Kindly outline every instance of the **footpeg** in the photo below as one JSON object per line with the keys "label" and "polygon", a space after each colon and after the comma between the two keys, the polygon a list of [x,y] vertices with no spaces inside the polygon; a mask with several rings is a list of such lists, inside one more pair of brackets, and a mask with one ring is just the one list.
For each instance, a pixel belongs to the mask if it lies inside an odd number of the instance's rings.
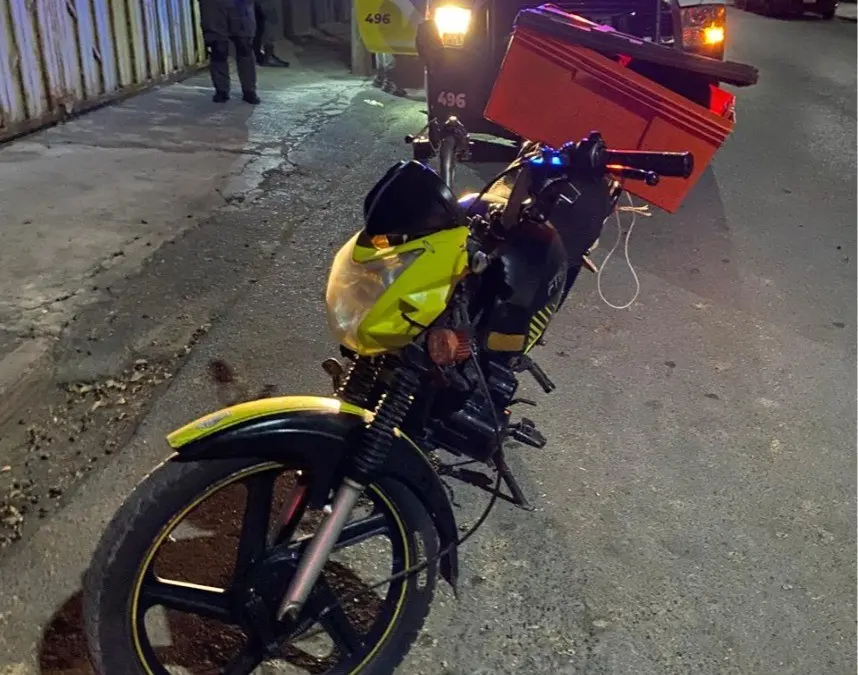
{"label": "footpeg", "polygon": [[537,430],[533,421],[527,418],[522,418],[520,422],[510,426],[510,437],[515,440],[536,449],[540,449],[544,448],[547,442],[546,438]]}

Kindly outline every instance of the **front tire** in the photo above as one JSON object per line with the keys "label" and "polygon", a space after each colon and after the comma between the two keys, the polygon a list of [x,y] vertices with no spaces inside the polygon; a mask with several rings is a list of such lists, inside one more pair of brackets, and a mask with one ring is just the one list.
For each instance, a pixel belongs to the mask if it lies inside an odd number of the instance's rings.
{"label": "front tire", "polygon": [[[115,515],[104,534],[84,578],[84,622],[93,665],[98,675],[168,675],[148,636],[142,636],[148,586],[166,583],[155,572],[155,557],[163,545],[177,541],[173,533],[205,500],[214,498],[231,486],[246,485],[247,512],[255,501],[249,485],[262,482],[270,472],[284,473],[283,465],[251,459],[234,459],[191,462],[166,461],[139,484]],[[415,641],[429,611],[437,577],[437,566],[433,562],[425,572],[392,582],[381,606],[381,618],[373,621],[366,634],[350,641],[331,637],[338,660],[331,668],[315,664],[306,672],[345,675],[352,673],[383,675],[392,674]],[[368,488],[366,494],[384,508],[372,510],[369,521],[387,508],[392,524],[389,531],[394,573],[436,554],[438,545],[433,523],[417,498],[402,484],[384,477]],[[224,651],[232,639],[194,641],[193,664],[180,663],[193,673],[222,673],[226,663],[234,664],[240,657]],[[238,645],[239,653],[254,641],[235,608],[236,586],[228,587],[215,610],[206,609],[203,615],[212,615],[245,634],[245,646]],[[240,586],[241,553],[248,521],[246,512],[241,518],[235,569],[230,574]],[[326,622],[348,620],[346,608],[317,621],[326,630]],[[331,589],[339,591],[339,582],[324,585],[328,593],[321,598],[329,604]],[[198,566],[209,562],[204,554],[196,558]],[[228,672],[257,673],[254,664],[248,669]],[[276,578],[273,588],[282,588],[283,578]],[[181,600],[187,608],[200,599]],[[160,589],[154,597],[169,597]],[[269,598],[275,607],[280,598]],[[302,635],[315,623],[311,620]],[[171,612],[176,607],[163,603]],[[251,583],[261,588],[254,577]]]}

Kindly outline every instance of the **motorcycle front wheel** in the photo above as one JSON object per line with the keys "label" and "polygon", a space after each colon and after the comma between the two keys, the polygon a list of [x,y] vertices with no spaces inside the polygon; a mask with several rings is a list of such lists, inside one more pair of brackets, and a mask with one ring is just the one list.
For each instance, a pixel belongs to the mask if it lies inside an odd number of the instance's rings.
{"label": "motorcycle front wheel", "polygon": [[[244,459],[195,462],[166,461],[139,484],[110,522],[84,578],[84,618],[92,662],[99,675],[261,675],[269,672],[341,675],[393,673],[417,637],[430,608],[437,576],[437,565],[374,589],[369,587],[433,556],[438,550],[437,534],[420,501],[401,482],[380,478],[365,491],[296,624],[277,623],[276,609],[303,551],[325,513],[309,510],[304,499],[314,477],[278,463]],[[276,655],[262,650],[266,635],[277,639]]]}

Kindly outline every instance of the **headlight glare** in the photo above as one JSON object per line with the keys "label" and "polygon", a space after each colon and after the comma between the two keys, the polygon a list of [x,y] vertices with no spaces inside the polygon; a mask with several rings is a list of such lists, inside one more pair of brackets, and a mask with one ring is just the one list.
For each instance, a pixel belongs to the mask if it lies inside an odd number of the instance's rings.
{"label": "headlight glare", "polygon": [[434,20],[435,25],[444,46],[461,46],[470,26],[472,13],[470,9],[465,8],[454,5],[442,5],[435,9]]}

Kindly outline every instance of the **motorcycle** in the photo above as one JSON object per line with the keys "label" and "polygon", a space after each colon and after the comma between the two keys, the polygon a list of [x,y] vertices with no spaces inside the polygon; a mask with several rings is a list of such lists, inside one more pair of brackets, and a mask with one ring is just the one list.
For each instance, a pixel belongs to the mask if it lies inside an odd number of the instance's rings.
{"label": "motorcycle", "polygon": [[[547,394],[556,388],[532,357],[622,193],[621,180],[642,180],[654,185],[663,176],[689,178],[694,167],[692,154],[610,150],[596,132],[558,149],[532,143],[479,193],[457,199],[438,173],[419,161],[401,161],[390,168],[365,197],[363,227],[335,254],[326,291],[328,321],[346,363],[331,359],[322,364],[332,379],[334,396],[281,396],[246,402],[206,415],[167,436],[174,454],[137,485],[107,527],[84,579],[84,616],[92,662],[100,675],[167,675],[169,652],[150,634],[148,614],[154,608],[219,623],[231,637],[213,639],[208,632],[193,647],[207,650],[187,670],[234,675],[253,673],[263,662],[283,660],[310,673],[392,673],[411,648],[427,616],[439,576],[456,589],[459,547],[480,526],[499,498],[526,509],[530,505],[504,459],[507,439],[540,449],[547,441],[527,417],[512,422],[511,407],[536,403],[516,397],[519,375],[528,371]],[[197,532],[217,530],[227,520],[235,525],[235,553],[214,585],[171,580],[167,563],[158,563],[161,549],[185,540],[180,525],[190,518]],[[439,450],[493,468],[495,475],[488,505],[473,527],[461,535],[434,451]],[[377,537],[384,541],[381,568],[374,566],[368,576],[340,562],[342,556]],[[202,505],[237,486],[242,496],[213,519],[193,518]],[[221,558],[209,550],[191,561],[202,568]]]}

